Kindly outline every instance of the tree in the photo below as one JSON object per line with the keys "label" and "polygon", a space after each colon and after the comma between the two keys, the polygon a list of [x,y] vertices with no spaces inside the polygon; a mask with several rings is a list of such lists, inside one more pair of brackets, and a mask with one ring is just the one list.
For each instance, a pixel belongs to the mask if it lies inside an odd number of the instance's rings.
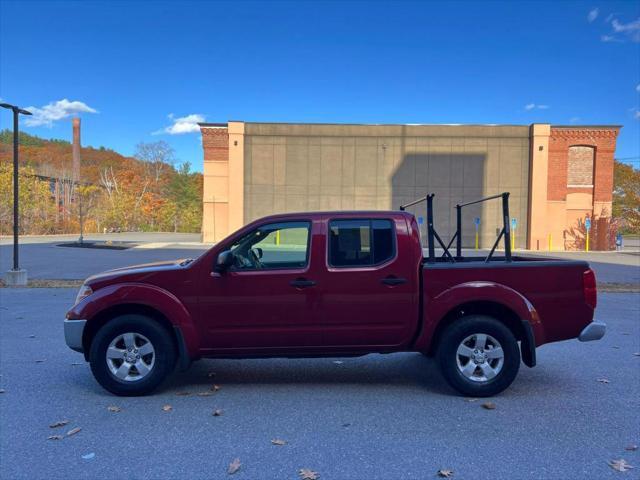
{"label": "tree", "polygon": [[640,233],[640,170],[635,168],[631,165],[616,161],[614,167],[613,217],[619,219],[622,233]]}
{"label": "tree", "polygon": [[[52,196],[48,182],[40,180],[29,167],[20,167],[19,172],[19,222],[20,234],[47,234],[54,233],[55,206],[51,199]],[[13,166],[7,162],[0,162],[0,234],[10,234],[13,227]]]}
{"label": "tree", "polygon": [[85,226],[86,217],[91,210],[94,204],[96,198],[100,192],[100,188],[94,185],[78,185],[76,188],[76,197],[78,216],[80,230],[79,243],[82,245]]}
{"label": "tree", "polygon": [[168,171],[176,161],[175,157],[175,153],[172,147],[164,141],[157,141],[159,142],[147,143],[141,142],[136,146],[136,150],[134,156],[139,160],[145,163],[149,175],[157,184],[164,173]]}
{"label": "tree", "polygon": [[202,213],[202,175],[190,172],[190,162],[185,162],[179,168],[176,173],[172,176],[168,186],[168,198],[175,206],[173,221],[174,231],[184,231],[182,232],[196,231],[200,228]]}

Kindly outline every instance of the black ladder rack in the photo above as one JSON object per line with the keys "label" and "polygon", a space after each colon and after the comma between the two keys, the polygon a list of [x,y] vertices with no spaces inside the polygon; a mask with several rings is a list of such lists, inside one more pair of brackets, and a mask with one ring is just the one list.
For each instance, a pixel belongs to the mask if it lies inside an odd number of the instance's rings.
{"label": "black ladder rack", "polygon": [[[407,207],[426,201],[427,214],[428,258],[428,263],[435,263],[435,248],[434,239],[438,242],[444,251],[442,257],[447,257],[448,261],[453,263],[463,261],[462,250],[462,208],[479,203],[500,198],[502,199],[502,208],[503,226],[489,254],[485,259],[485,263],[490,261],[501,239],[504,238],[505,258],[506,263],[512,261],[510,224],[509,219],[509,192],[503,192],[503,193],[456,205],[456,231],[446,247],[434,227],[433,212],[433,197],[436,195],[432,193],[406,204],[400,206],[400,211],[405,211]],[[456,253],[455,258],[449,251],[455,239],[456,243]]]}

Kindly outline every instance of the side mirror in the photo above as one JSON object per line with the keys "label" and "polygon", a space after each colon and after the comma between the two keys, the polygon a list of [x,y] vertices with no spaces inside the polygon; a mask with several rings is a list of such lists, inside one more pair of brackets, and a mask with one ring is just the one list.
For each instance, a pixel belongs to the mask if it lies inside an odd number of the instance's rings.
{"label": "side mirror", "polygon": [[225,272],[228,268],[232,266],[234,262],[234,258],[233,253],[229,250],[225,250],[218,254],[215,265],[214,270],[219,273]]}

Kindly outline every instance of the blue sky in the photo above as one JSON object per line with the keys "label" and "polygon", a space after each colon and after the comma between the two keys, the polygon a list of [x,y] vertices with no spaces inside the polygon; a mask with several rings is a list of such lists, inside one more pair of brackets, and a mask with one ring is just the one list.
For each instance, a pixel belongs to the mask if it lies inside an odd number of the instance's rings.
{"label": "blue sky", "polygon": [[[640,2],[432,2],[243,2],[58,2],[0,1],[0,99],[38,110],[25,131],[45,137],[71,139],[70,113],[78,111],[83,120],[83,145],[106,146],[130,156],[138,142],[164,140],[175,148],[178,158],[202,170],[202,150],[193,120],[220,122],[229,120],[311,122],[404,123],[623,124],[616,155],[640,167]],[[10,114],[0,113],[0,128],[10,127]]]}

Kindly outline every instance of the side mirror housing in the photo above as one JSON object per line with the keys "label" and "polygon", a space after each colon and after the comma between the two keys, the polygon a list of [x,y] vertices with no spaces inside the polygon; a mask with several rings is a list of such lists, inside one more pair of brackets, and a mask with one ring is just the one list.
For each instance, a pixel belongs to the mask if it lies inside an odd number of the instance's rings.
{"label": "side mirror housing", "polygon": [[226,250],[219,253],[217,257],[215,266],[214,271],[221,273],[225,271],[232,266],[234,262],[234,258],[233,254],[230,250]]}

